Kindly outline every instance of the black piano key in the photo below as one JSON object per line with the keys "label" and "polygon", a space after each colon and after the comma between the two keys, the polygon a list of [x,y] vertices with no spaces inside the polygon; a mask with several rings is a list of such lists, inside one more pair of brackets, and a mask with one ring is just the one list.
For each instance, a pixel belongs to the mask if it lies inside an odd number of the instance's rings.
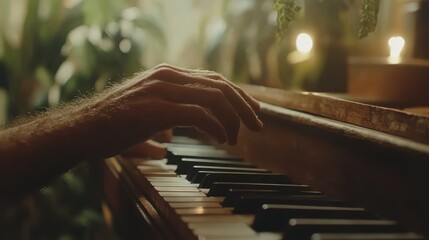
{"label": "black piano key", "polygon": [[266,169],[265,169],[253,167],[250,168],[246,167],[233,167],[213,166],[193,166],[190,171],[188,171],[186,179],[190,181],[197,177],[196,176],[199,171],[214,171],[233,172],[254,172],[264,173],[268,173],[272,172]]}
{"label": "black piano key", "polygon": [[294,205],[272,204],[264,204],[260,210],[256,212],[255,218],[252,227],[258,231],[281,231],[291,218],[311,218],[334,219],[374,219],[375,217],[363,208],[344,207],[324,206],[314,206]]}
{"label": "black piano key", "polygon": [[181,160],[183,156],[179,155],[176,155],[171,152],[172,151],[167,150],[167,153],[165,158],[167,159],[167,164],[176,164],[181,161]]}
{"label": "black piano key", "polygon": [[261,208],[263,204],[280,204],[303,205],[326,206],[345,206],[350,205],[342,200],[328,198],[324,196],[320,195],[293,195],[291,196],[269,196],[271,197],[263,196],[242,196],[237,202],[233,210],[233,213],[240,214],[249,214],[254,213]]}
{"label": "black piano key", "polygon": [[242,161],[242,158],[233,155],[223,150],[218,149],[200,148],[173,148],[171,151],[168,149],[166,157],[167,159],[167,164],[177,164],[184,158],[213,159],[219,159],[233,161]]}
{"label": "black piano key", "polygon": [[249,163],[242,161],[234,161],[222,160],[202,159],[190,159],[184,158],[179,162],[177,164],[176,174],[186,174],[195,166],[203,166],[234,167],[241,167],[252,168],[256,168],[256,166],[252,165]]}
{"label": "black piano key", "polygon": [[210,188],[214,182],[240,182],[261,183],[290,183],[290,178],[286,175],[282,174],[264,173],[254,173],[232,172],[211,172],[205,176],[200,183],[199,188]]}
{"label": "black piano key", "polygon": [[259,183],[250,183],[230,182],[214,182],[207,195],[210,196],[224,196],[228,193],[229,189],[259,189],[272,190],[276,190],[280,192],[291,193],[289,194],[297,193],[303,191],[307,191],[311,190],[308,185],[286,184]]}
{"label": "black piano key", "polygon": [[311,236],[311,240],[428,240],[424,236],[414,233],[316,233]]}
{"label": "black piano key", "polygon": [[289,220],[288,224],[284,228],[284,240],[303,240],[307,239],[310,240],[312,235],[318,233],[388,233],[400,233],[405,231],[395,222],[387,220],[367,220],[345,219],[308,219],[294,218]]}
{"label": "black piano key", "polygon": [[236,207],[240,199],[247,196],[249,197],[251,196],[268,197],[266,198],[273,197],[282,197],[296,195],[312,195],[316,196],[321,195],[321,192],[315,191],[303,191],[291,194],[292,193],[286,193],[275,190],[253,189],[230,189],[226,196],[221,204],[222,206],[227,207]]}

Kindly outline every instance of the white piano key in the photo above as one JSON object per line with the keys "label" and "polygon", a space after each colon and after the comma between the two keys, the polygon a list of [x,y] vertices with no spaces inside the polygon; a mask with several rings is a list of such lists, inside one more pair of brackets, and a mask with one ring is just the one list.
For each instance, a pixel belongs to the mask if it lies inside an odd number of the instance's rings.
{"label": "white piano key", "polygon": [[169,203],[178,202],[197,202],[195,203],[202,202],[218,202],[218,203],[222,202],[224,198],[222,197],[214,197],[200,196],[198,197],[165,197],[164,200],[165,201]]}
{"label": "white piano key", "polygon": [[159,192],[159,195],[162,197],[204,197],[205,195],[204,193],[198,192]]}
{"label": "white piano key", "polygon": [[155,182],[157,181],[150,183],[155,187],[192,187],[197,188],[199,184],[197,184],[186,182]]}
{"label": "white piano key", "polygon": [[185,182],[189,183],[190,182],[185,179],[178,177],[147,177],[148,181],[153,182]]}
{"label": "white piano key", "polygon": [[182,202],[176,203],[172,202],[174,203],[169,203],[170,206],[175,209],[184,208],[190,208],[198,206],[200,207],[209,208],[220,208],[222,207],[219,203],[215,202]]}
{"label": "white piano key", "polygon": [[177,175],[173,172],[147,172],[149,173],[145,173],[143,174],[147,177],[174,177]]}
{"label": "white piano key", "polygon": [[173,186],[161,186],[159,187],[155,187],[156,190],[162,192],[200,192],[197,188],[188,186],[181,187]]}

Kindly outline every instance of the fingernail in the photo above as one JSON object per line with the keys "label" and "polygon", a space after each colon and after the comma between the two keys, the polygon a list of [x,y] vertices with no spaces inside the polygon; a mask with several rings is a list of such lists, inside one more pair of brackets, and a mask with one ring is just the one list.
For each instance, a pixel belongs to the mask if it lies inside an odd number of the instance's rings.
{"label": "fingernail", "polygon": [[261,128],[262,130],[263,125],[264,125],[262,121],[258,118],[257,119],[257,124],[260,130]]}

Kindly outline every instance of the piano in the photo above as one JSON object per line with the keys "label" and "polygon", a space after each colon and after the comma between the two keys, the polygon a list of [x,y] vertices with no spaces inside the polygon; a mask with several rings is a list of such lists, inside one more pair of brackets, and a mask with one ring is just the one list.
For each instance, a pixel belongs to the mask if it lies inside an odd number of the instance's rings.
{"label": "piano", "polygon": [[196,131],[179,129],[172,143],[165,143],[169,152],[165,160],[129,159],[119,156],[103,161],[102,184],[106,202],[112,215],[114,226],[124,239],[256,239],[261,240],[282,239],[325,240],[344,239],[429,239],[429,116],[353,101],[324,94],[285,91],[253,86],[243,86],[246,91],[261,101],[261,119],[264,123],[264,129],[257,134],[241,127],[238,144],[234,146],[222,146],[215,144]]}

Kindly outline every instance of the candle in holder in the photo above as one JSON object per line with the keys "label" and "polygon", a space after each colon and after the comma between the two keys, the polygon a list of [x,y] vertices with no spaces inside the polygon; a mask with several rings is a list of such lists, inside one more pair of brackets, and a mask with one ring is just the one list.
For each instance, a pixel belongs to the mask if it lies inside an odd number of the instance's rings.
{"label": "candle in holder", "polygon": [[393,64],[398,63],[401,61],[401,53],[405,44],[405,39],[400,36],[397,36],[389,38],[388,43],[390,49],[390,53],[388,58],[388,62]]}
{"label": "candle in holder", "polygon": [[429,61],[423,59],[405,58],[401,57],[405,43],[404,37],[399,36],[393,36],[387,42],[390,49],[390,53],[388,57],[379,57],[377,58],[369,57],[349,58],[348,93],[352,95],[364,97],[385,106],[396,107],[400,108],[404,107],[429,106],[429,100],[427,88],[429,90]]}

